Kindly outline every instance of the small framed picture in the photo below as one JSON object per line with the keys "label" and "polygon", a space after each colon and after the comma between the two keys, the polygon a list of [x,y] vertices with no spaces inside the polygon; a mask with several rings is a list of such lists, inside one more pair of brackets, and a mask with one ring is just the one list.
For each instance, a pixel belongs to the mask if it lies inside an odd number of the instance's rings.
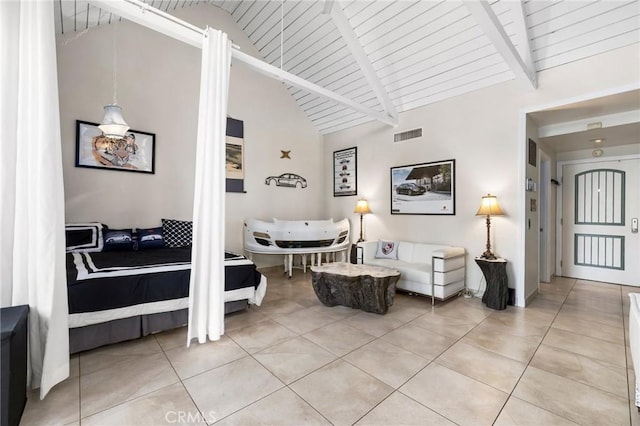
{"label": "small framed picture", "polygon": [[536,142],[531,139],[528,139],[528,163],[533,166],[537,168],[537,146]]}
{"label": "small framed picture", "polygon": [[97,123],[76,120],[76,156],[75,167],[82,167],[155,174],[154,166],[155,144],[155,134],[136,130],[128,130],[124,137],[118,139],[105,137],[99,128]]}
{"label": "small framed picture", "polygon": [[357,147],[353,147],[344,150],[334,151],[333,155],[334,173],[334,197],[341,196],[350,196],[357,195]]}

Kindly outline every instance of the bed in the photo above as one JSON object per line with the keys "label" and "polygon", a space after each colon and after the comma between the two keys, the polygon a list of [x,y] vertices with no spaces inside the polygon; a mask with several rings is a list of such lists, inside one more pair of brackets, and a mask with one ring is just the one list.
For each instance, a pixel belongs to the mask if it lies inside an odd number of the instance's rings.
{"label": "bed", "polygon": [[[67,254],[66,260],[68,293],[70,354],[109,344],[137,338],[153,333],[185,325],[188,321],[188,301],[191,251],[190,247],[172,247],[149,250],[123,251],[72,252]],[[257,271],[255,264],[244,256],[233,253],[225,253],[225,314],[247,308],[249,303],[259,305],[266,291],[266,278]]]}

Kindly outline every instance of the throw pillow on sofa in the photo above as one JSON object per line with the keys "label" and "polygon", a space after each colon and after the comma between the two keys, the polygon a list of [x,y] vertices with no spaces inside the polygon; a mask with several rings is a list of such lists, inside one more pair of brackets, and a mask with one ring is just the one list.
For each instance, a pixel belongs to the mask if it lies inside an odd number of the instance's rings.
{"label": "throw pillow on sofa", "polygon": [[145,249],[162,248],[165,246],[162,227],[154,227],[156,228],[137,229],[138,244],[138,248],[141,250]]}
{"label": "throw pillow on sofa", "polygon": [[126,251],[135,249],[134,238],[133,239],[132,229],[112,229],[110,228],[103,231],[104,243],[104,251]]}
{"label": "throw pillow on sofa", "polygon": [[170,219],[162,219],[162,226],[165,246],[170,247],[183,247],[192,245],[192,231],[193,225],[192,221],[185,221]]}
{"label": "throw pillow on sofa", "polygon": [[99,252],[103,250],[103,229],[107,227],[102,224],[95,222],[88,223],[81,223],[65,224],[66,252]]}
{"label": "throw pillow on sofa", "polygon": [[398,242],[393,241],[389,241],[379,240],[378,243],[375,258],[386,259],[391,259],[398,260],[398,246],[399,246]]}

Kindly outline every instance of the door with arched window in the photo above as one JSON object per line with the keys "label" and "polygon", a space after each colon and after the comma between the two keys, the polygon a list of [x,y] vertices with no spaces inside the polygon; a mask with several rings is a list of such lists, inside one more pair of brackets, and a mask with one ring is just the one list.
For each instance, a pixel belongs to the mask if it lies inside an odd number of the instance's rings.
{"label": "door with arched window", "polygon": [[563,169],[562,254],[561,275],[581,279],[640,286],[640,237],[638,231],[638,219],[640,215],[640,159],[623,159],[625,160],[604,161],[576,164],[564,164]]}

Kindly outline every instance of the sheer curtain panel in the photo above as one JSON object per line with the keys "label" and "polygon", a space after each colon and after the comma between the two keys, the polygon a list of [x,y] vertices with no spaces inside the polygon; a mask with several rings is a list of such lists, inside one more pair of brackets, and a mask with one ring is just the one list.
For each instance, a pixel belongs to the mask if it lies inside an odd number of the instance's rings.
{"label": "sheer curtain panel", "polygon": [[193,225],[192,267],[190,280],[189,307],[188,346],[194,337],[201,343],[211,340],[218,340],[224,333],[224,278],[225,206],[225,138],[231,47],[226,33],[208,28],[204,31],[202,53],[200,97],[196,153]]}
{"label": "sheer curtain panel", "polygon": [[0,1],[0,132],[2,139],[0,154],[0,185],[2,205],[0,209],[1,285],[1,306],[29,305],[28,382],[31,388],[40,387],[40,398],[44,397],[53,386],[69,376],[66,275],[65,270],[64,199],[54,24],[54,1],[24,0],[19,1]]}

